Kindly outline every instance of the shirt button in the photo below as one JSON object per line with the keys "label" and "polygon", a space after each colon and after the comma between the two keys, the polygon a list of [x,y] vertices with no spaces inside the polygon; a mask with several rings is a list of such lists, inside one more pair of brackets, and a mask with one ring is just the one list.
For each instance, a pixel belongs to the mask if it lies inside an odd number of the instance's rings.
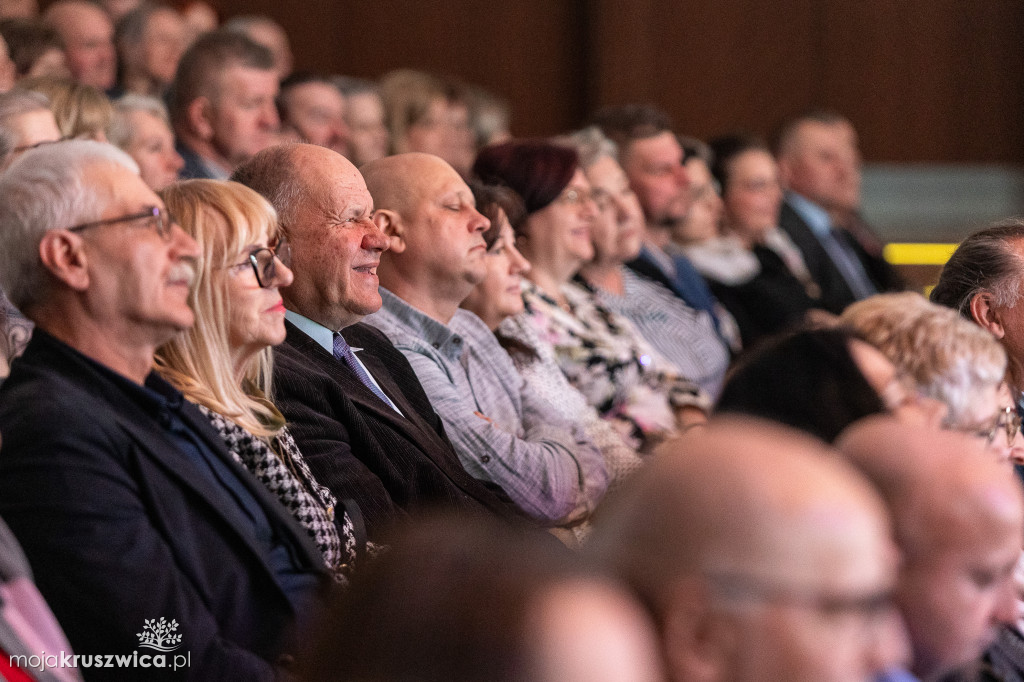
{"label": "shirt button", "polygon": [[490,455],[481,455],[481,462],[486,463],[484,464],[488,463],[491,459]]}
{"label": "shirt button", "polygon": [[462,343],[462,339],[460,337],[456,336],[451,340],[454,344],[458,345]]}

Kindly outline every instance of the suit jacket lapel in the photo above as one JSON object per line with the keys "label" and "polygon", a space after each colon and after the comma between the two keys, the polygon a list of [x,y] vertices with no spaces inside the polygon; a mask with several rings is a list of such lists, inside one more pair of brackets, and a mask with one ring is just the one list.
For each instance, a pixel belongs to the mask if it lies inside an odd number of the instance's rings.
{"label": "suit jacket lapel", "polygon": [[387,420],[396,430],[403,433],[413,442],[421,442],[426,437],[438,440],[432,428],[425,423],[394,381],[386,365],[368,349],[358,352],[359,357],[383,390],[401,410],[401,415],[382,401],[356,377],[351,370],[307,335],[289,322],[286,322],[287,334],[286,341],[315,363],[341,386],[346,396],[363,410],[374,413],[377,417]]}

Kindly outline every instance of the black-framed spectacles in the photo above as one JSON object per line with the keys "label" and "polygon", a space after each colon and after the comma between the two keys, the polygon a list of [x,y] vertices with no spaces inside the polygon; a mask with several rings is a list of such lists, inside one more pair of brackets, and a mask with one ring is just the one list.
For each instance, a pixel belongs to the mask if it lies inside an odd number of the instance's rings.
{"label": "black-framed spectacles", "polygon": [[1006,406],[998,411],[992,426],[975,432],[977,436],[985,438],[987,444],[992,444],[1001,429],[1005,432],[1008,444],[1012,442],[1021,429],[1022,423],[1022,419],[1013,406]]}
{"label": "black-framed spectacles", "polygon": [[138,213],[107,219],[85,223],[67,228],[67,231],[76,232],[95,227],[139,220],[147,219],[147,226],[151,223],[161,237],[166,241],[170,241],[171,227],[175,221],[167,209],[154,206]]}
{"label": "black-framed spectacles", "polygon": [[[278,242],[275,248],[263,247],[250,252],[248,256],[248,262],[251,266],[256,277],[258,285],[262,288],[269,288],[277,277],[277,270],[276,263],[279,261],[288,268],[291,261],[291,248],[287,241],[283,239]],[[241,263],[237,266],[243,266],[247,263]]]}

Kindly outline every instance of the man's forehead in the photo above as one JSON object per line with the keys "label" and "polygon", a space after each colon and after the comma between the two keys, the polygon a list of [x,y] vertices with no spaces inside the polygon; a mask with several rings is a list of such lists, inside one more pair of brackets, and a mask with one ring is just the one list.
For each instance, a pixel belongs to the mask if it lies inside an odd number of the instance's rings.
{"label": "man's forehead", "polygon": [[279,87],[275,71],[251,67],[238,63],[233,63],[224,67],[220,72],[215,82],[217,89],[222,92],[243,93],[261,93],[266,92],[276,96]]}
{"label": "man's forehead", "polygon": [[674,136],[670,131],[664,131],[654,136],[634,141],[630,146],[630,156],[640,163],[655,163],[669,160],[681,162],[682,150]]}

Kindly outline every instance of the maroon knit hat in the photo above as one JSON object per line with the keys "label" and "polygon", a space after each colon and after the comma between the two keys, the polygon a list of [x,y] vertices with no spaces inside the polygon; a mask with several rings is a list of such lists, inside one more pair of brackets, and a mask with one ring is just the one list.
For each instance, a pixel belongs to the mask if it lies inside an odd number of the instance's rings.
{"label": "maroon knit hat", "polygon": [[580,163],[575,150],[540,140],[522,140],[490,145],[481,149],[473,166],[473,172],[482,182],[507,186],[517,192],[523,200],[527,213],[531,214],[548,206],[555,200],[569,183]]}

